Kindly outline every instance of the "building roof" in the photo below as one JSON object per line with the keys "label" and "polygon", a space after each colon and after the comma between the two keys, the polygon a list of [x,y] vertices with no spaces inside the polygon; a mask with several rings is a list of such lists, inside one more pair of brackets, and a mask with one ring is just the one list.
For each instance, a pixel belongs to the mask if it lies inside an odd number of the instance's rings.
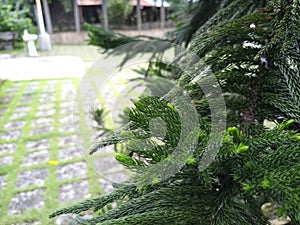
{"label": "building roof", "polygon": [[[161,7],[162,3],[162,0],[144,0],[147,1],[151,6],[160,7]],[[163,1],[163,6],[165,7],[169,7],[170,5],[167,1]]]}
{"label": "building roof", "polygon": [[[141,7],[161,7],[162,1],[163,0],[140,0]],[[82,6],[89,6],[102,5],[102,0],[77,0],[77,5]],[[134,6],[138,5],[137,4],[137,0],[130,0],[130,4]],[[164,7],[168,7],[171,5],[168,2],[164,1]]]}
{"label": "building roof", "polygon": [[[149,3],[147,2],[149,1],[144,0],[140,0],[140,3],[141,7],[150,7],[154,6]],[[138,5],[137,4],[137,0],[130,0],[130,4],[134,6]]]}
{"label": "building roof", "polygon": [[101,5],[102,3],[102,1],[100,0],[77,0],[77,5],[82,6],[86,6]]}

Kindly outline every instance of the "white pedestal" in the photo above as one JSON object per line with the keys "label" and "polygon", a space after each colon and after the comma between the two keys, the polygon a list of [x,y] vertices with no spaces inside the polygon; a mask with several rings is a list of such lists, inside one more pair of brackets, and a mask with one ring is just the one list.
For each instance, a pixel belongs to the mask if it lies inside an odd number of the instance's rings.
{"label": "white pedestal", "polygon": [[35,34],[29,34],[27,30],[28,29],[24,30],[23,40],[25,41],[27,50],[29,56],[34,57],[38,56],[38,54],[37,50],[35,46],[35,40],[39,37]]}

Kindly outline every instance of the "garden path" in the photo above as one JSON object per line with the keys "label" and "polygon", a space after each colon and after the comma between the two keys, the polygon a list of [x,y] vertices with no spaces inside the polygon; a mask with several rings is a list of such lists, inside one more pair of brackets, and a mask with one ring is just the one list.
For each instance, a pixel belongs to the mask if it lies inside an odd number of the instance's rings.
{"label": "garden path", "polygon": [[[0,60],[0,79],[10,79],[1,86],[0,97],[0,225],[7,225],[17,224],[19,225],[72,224],[73,215],[61,216],[50,221],[47,216],[57,208],[72,204],[72,202],[93,197],[101,193],[111,192],[113,187],[111,182],[98,174],[87,162],[82,155],[82,149],[87,148],[90,140],[79,140],[74,134],[79,124],[85,124],[85,115],[79,110],[73,110],[74,99],[78,85],[88,65],[92,64],[92,61],[83,61],[80,57],[70,56],[46,56],[48,57],[27,58],[19,57],[12,59]],[[97,155],[101,169],[106,178],[112,178],[116,182],[126,179],[126,175],[114,159],[112,149],[107,149],[102,153]]]}

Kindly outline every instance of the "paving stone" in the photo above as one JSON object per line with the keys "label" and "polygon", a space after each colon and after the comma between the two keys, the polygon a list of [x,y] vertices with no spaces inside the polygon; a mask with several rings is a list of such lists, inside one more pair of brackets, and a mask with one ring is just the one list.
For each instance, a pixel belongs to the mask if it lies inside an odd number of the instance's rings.
{"label": "paving stone", "polygon": [[6,94],[0,97],[1,102],[11,102],[14,98],[16,95],[6,95]]}
{"label": "paving stone", "polygon": [[16,187],[19,188],[25,188],[33,185],[37,185],[41,186],[45,184],[45,181],[47,177],[48,172],[47,169],[35,169],[33,170],[29,170],[23,171],[18,174],[18,179],[16,183]]}
{"label": "paving stone", "polygon": [[46,98],[50,96],[54,96],[53,95],[49,95],[49,93],[41,93],[40,98]]}
{"label": "paving stone", "polygon": [[19,91],[19,87],[10,87],[8,88],[7,88],[5,92],[7,93],[11,93],[14,94],[18,92]]}
{"label": "paving stone", "polygon": [[55,114],[55,109],[51,109],[49,110],[37,111],[35,114],[35,116],[39,117],[43,117],[41,116],[46,117],[51,116]]}
{"label": "paving stone", "polygon": [[116,153],[113,145],[109,145],[111,146],[108,146],[101,148],[101,153],[109,153],[111,155],[115,155],[115,153]]}
{"label": "paving stone", "polygon": [[62,108],[60,111],[60,115],[67,115],[65,114],[69,115],[73,115],[73,109],[71,108]]}
{"label": "paving stone", "polygon": [[52,102],[56,100],[55,96],[47,95],[49,96],[44,97],[40,97],[39,102],[44,103],[48,102]]}
{"label": "paving stone", "polygon": [[[79,107],[77,102],[74,106],[73,110],[74,112],[74,114],[78,114],[78,116],[81,111],[80,106]],[[86,111],[89,113],[90,113],[90,110]]]}
{"label": "paving stone", "polygon": [[23,96],[35,96],[39,90],[39,87],[38,86],[34,86],[30,88],[26,88],[23,92],[23,94],[22,92]]}
{"label": "paving stone", "polygon": [[59,83],[59,81],[57,80],[49,80],[47,83],[47,85],[54,85]]}
{"label": "paving stone", "polygon": [[39,87],[39,82],[35,83],[37,82],[34,83],[33,82],[29,83],[25,90],[37,90],[41,87]]}
{"label": "paving stone", "polygon": [[22,118],[27,116],[28,113],[26,112],[16,112],[18,113],[13,113],[10,117],[11,120],[14,120]]}
{"label": "paving stone", "polygon": [[36,90],[32,90],[31,92],[27,92],[23,93],[23,94],[20,99],[20,100],[24,100],[33,101],[35,99],[36,95]]}
{"label": "paving stone", "polygon": [[65,88],[61,89],[65,91],[68,89],[74,89],[75,86],[74,85],[73,81],[63,81],[65,82],[61,83],[61,86]]}
{"label": "paving stone", "polygon": [[75,145],[76,143],[75,136],[65,136],[63,137],[59,137],[58,145],[60,146]]}
{"label": "paving stone", "polygon": [[32,124],[34,125],[32,126],[42,126],[49,125],[53,124],[54,120],[53,118],[40,118],[33,120]]}
{"label": "paving stone", "polygon": [[22,99],[23,97],[26,98],[27,97],[32,98],[36,96],[37,92],[37,90],[25,90],[22,94]]}
{"label": "paving stone", "polygon": [[60,105],[61,108],[66,108],[73,109],[74,103],[73,101],[69,101],[65,102],[61,102]]}
{"label": "paving stone", "polygon": [[81,158],[83,157],[80,149],[76,146],[71,146],[67,147],[59,149],[58,154],[59,161],[65,161],[70,160],[76,158]]}
{"label": "paving stone", "polygon": [[10,104],[14,97],[15,96],[4,96],[0,98],[0,103],[3,104]]}
{"label": "paving stone", "polygon": [[44,126],[42,127],[38,127],[33,129],[30,133],[30,135],[34,135],[32,136],[38,135],[45,134],[49,133],[54,130],[54,127],[50,126]]}
{"label": "paving stone", "polygon": [[8,144],[0,144],[0,154],[9,153],[14,153],[16,150],[16,145],[15,143],[12,143]]}
{"label": "paving stone", "polygon": [[30,81],[28,84],[27,88],[38,87],[40,83],[39,81]]}
{"label": "paving stone", "polygon": [[37,87],[33,89],[25,89],[22,94],[24,95],[22,96],[27,95],[35,95],[37,92],[38,87]]}
{"label": "paving stone", "polygon": [[15,113],[19,113],[23,112],[24,113],[28,113],[30,111],[31,107],[29,106],[18,106],[20,107],[16,107],[14,110]]}
{"label": "paving stone", "polygon": [[9,214],[20,214],[26,211],[34,209],[39,209],[43,208],[45,204],[44,199],[44,194],[45,190],[43,189],[36,189],[34,190],[25,192],[21,192],[17,194],[12,198],[10,203],[9,206]]}
{"label": "paving stone", "polygon": [[47,87],[46,85],[42,91],[42,94],[52,94],[54,97],[56,94],[56,85],[47,85]]}
{"label": "paving stone", "polygon": [[27,221],[27,222],[12,224],[13,225],[40,225],[42,224],[38,221]]}
{"label": "paving stone", "polygon": [[75,92],[75,89],[73,85],[69,86],[66,86],[62,85],[62,87],[66,88],[61,90],[61,94],[73,94],[74,96]]}
{"label": "paving stone", "polygon": [[67,215],[62,215],[57,217],[55,221],[55,224],[58,225],[79,225],[75,220],[76,214],[65,214]]}
{"label": "paving stone", "polygon": [[30,104],[34,102],[35,100],[35,96],[25,96],[24,98],[24,96],[20,99],[19,104]]}
{"label": "paving stone", "polygon": [[52,109],[56,106],[55,105],[54,103],[48,103],[46,104],[42,104],[38,106],[38,110],[47,110]]}
{"label": "paving stone", "polygon": [[22,82],[14,82],[13,85],[13,87],[20,87],[24,85],[24,83]]}
{"label": "paving stone", "polygon": [[51,85],[50,87],[49,85],[43,88],[45,89],[42,91],[52,93],[56,93],[56,86]]}
{"label": "paving stone", "polygon": [[40,89],[39,84],[31,84],[31,83],[27,85],[23,92],[23,94],[31,91],[35,91],[33,92],[35,93]]}
{"label": "paving stone", "polygon": [[61,84],[62,85],[69,85],[74,86],[73,80],[69,79],[65,79],[67,80],[63,80]]}
{"label": "paving stone", "polygon": [[63,92],[71,91],[75,91],[76,90],[74,84],[70,83],[65,83],[61,85],[61,89],[65,91]]}
{"label": "paving stone", "polygon": [[50,88],[52,89],[46,89],[48,88],[44,89],[42,92],[42,95],[45,95],[56,96],[56,89]]}
{"label": "paving stone", "polygon": [[114,156],[106,156],[108,157],[100,158],[95,158],[94,161],[95,168],[96,168],[98,172],[103,173],[108,173],[120,171],[124,170],[124,167],[120,164],[117,161]]}
{"label": "paving stone", "polygon": [[75,115],[71,114],[71,115],[64,116],[60,118],[59,117],[59,122],[63,124],[68,123],[75,123],[79,121],[79,117]]}
{"label": "paving stone", "polygon": [[94,140],[98,140],[100,135],[104,132],[100,131],[96,131],[91,135],[91,139]]}
{"label": "paving stone", "polygon": [[56,89],[56,84],[47,84],[44,88],[44,90],[47,89]]}
{"label": "paving stone", "polygon": [[105,175],[105,179],[110,182],[113,183],[122,183],[128,180],[130,177],[128,173],[129,172],[124,171],[120,171],[122,172],[107,174]]}
{"label": "paving stone", "polygon": [[88,194],[88,191],[89,185],[87,181],[78,181],[80,182],[76,182],[68,184],[62,185],[59,189],[59,193],[58,200],[61,202],[74,201],[78,200],[82,200],[84,197],[84,196]]}
{"label": "paving stone", "polygon": [[107,194],[112,192],[113,190],[114,192],[114,186],[113,188],[112,182],[105,179],[100,179],[99,181],[100,185],[103,190],[104,194]]}
{"label": "paving stone", "polygon": [[41,140],[32,141],[28,142],[26,146],[27,150],[38,150],[45,149],[50,147],[50,144],[48,139],[39,139]]}
{"label": "paving stone", "polygon": [[60,132],[74,132],[74,125],[72,124],[64,124],[60,126],[59,131]]}
{"label": "paving stone", "polygon": [[48,150],[43,150],[39,151],[27,154],[24,158],[23,161],[22,166],[28,166],[40,164],[45,163],[49,160],[49,154]]}
{"label": "paving stone", "polygon": [[7,176],[6,175],[2,175],[1,177],[0,175],[0,191],[5,187],[6,183],[6,178]]}
{"label": "paving stone", "polygon": [[5,141],[9,141],[14,140],[20,137],[21,133],[21,130],[14,130],[6,132],[0,134],[0,139]]}
{"label": "paving stone", "polygon": [[0,115],[4,115],[6,111],[6,108],[0,108]]}
{"label": "paving stone", "polygon": [[87,167],[86,163],[82,162],[74,162],[76,163],[67,164],[59,167],[58,170],[57,174],[58,176],[58,180],[69,180],[75,178],[84,178],[86,177]]}
{"label": "paving stone", "polygon": [[67,101],[69,101],[73,102],[75,99],[75,93],[71,91],[67,92],[61,93],[61,98]]}
{"label": "paving stone", "polygon": [[5,124],[4,128],[7,129],[20,129],[24,126],[26,122],[24,121],[11,121],[13,122],[9,122]]}

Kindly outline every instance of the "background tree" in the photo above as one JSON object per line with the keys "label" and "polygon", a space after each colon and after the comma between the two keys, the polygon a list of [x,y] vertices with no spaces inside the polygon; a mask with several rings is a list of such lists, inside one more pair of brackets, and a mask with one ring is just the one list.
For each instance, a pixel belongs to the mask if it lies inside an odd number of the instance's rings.
{"label": "background tree", "polygon": [[133,8],[129,3],[127,0],[111,0],[113,1],[108,1],[108,5],[107,7],[108,12],[108,16],[110,23],[115,25],[116,26],[120,26],[125,23],[125,22],[128,18],[129,14],[132,12]]}
{"label": "background tree", "polygon": [[108,1],[104,0],[102,2],[102,8],[103,22],[104,26],[103,24],[104,29],[108,29],[109,23],[107,7],[107,2]]}
{"label": "background tree", "polygon": [[142,19],[141,6],[141,2],[142,1],[138,0],[136,2],[136,7],[137,23],[137,29],[140,30],[142,29]]}
{"label": "background tree", "polygon": [[33,15],[32,1],[30,0],[19,0],[15,1],[9,0],[0,0],[0,31],[17,31],[19,34],[19,40],[23,39],[22,38],[20,34],[22,34],[24,30],[24,29],[28,29],[30,33],[31,32],[36,32],[36,28],[33,23]]}

